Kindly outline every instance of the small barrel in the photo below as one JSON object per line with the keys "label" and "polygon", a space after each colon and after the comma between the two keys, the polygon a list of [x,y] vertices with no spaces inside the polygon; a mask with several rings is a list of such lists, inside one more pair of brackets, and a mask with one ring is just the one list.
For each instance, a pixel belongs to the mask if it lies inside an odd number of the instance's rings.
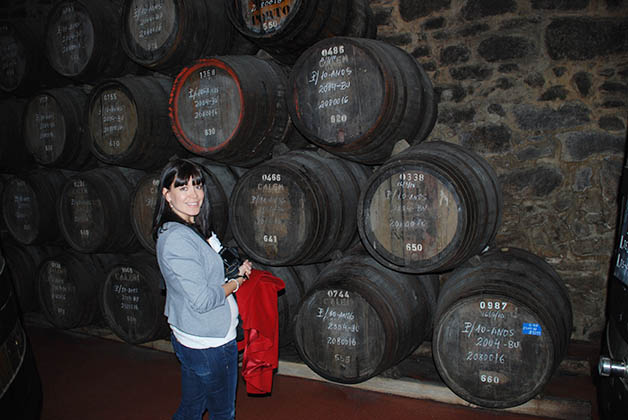
{"label": "small barrel", "polygon": [[104,317],[107,324],[116,335],[128,343],[138,344],[166,337],[169,329],[164,313],[165,293],[161,288],[163,281],[155,256],[145,254],[134,254],[110,269],[106,276],[101,297],[101,304]]}
{"label": "small barrel", "polygon": [[170,98],[170,114],[172,129],[182,145],[193,153],[224,164],[245,167],[251,167],[269,158],[274,146],[283,142],[290,126],[288,112],[285,100],[286,77],[282,69],[275,63],[252,56],[224,56],[208,59],[202,59],[183,69],[175,79]]}
{"label": "small barrel", "polygon": [[293,64],[303,51],[321,39],[336,36],[345,36],[369,38],[376,38],[377,27],[368,0],[313,0],[309,1],[293,0],[262,2],[253,2],[246,0],[226,0],[227,13],[232,23],[240,32],[278,60],[286,64]]}
{"label": "small barrel", "polygon": [[62,234],[70,246],[77,251],[87,253],[130,252],[140,249],[140,244],[131,226],[129,211],[133,191],[139,180],[145,173],[141,171],[127,168],[109,166],[79,173],[68,178],[61,191],[57,206],[59,224]]}
{"label": "small barrel", "polygon": [[436,121],[437,109],[431,81],[416,59],[400,48],[382,41],[361,38],[335,37],[320,41],[304,52],[293,67],[289,83],[291,95],[288,100],[291,117],[296,127],[307,139],[330,152],[345,158],[367,164],[380,164],[389,158],[396,141],[405,140],[409,143],[418,143],[424,140],[431,131]]}
{"label": "small barrel", "polygon": [[278,299],[278,317],[279,339],[279,346],[284,347],[294,342],[294,324],[298,309],[305,295],[312,286],[321,270],[322,265],[316,264],[276,267],[268,266],[254,262],[254,267],[267,271],[284,281],[285,287],[283,291],[279,292]]}
{"label": "small barrel", "polygon": [[35,311],[39,309],[39,301],[37,295],[37,271],[41,263],[55,252],[54,248],[38,245],[26,245],[9,241],[4,241],[2,246],[4,255],[7,265],[7,269],[13,281],[14,289],[20,309],[23,313]]}
{"label": "small barrel", "polygon": [[35,160],[26,146],[23,137],[23,114],[28,100],[14,98],[11,98],[0,101],[0,172],[9,173],[14,173],[23,171],[35,165]]}
{"label": "small barrel", "polygon": [[[228,215],[229,198],[239,176],[237,171],[226,166],[217,164],[203,158],[190,158],[206,170],[205,177],[208,188],[213,230],[224,243],[231,238]],[[138,183],[135,188],[130,206],[132,227],[143,247],[151,253],[155,254],[155,243],[152,234],[154,211],[158,194],[162,193],[157,190],[159,183],[159,173],[151,173],[144,176]]]}
{"label": "small barrel", "polygon": [[255,52],[254,48],[241,48],[245,44],[251,44],[236,32],[226,16],[224,1],[186,0],[164,0],[157,2],[150,0],[130,0],[125,3],[122,14],[123,48],[127,55],[137,63],[152,70],[171,75],[175,75],[185,66],[203,57],[232,54],[234,50]]}
{"label": "small barrel", "polygon": [[62,237],[58,225],[56,205],[62,187],[66,181],[66,177],[61,171],[53,169],[37,169],[9,179],[2,193],[2,215],[7,229],[13,238],[18,242],[25,245],[58,243],[62,241]]}
{"label": "small barrel", "polygon": [[104,77],[114,77],[137,71],[137,66],[126,55],[123,50],[120,31],[121,24],[120,1],[82,0],[64,0],[55,4],[48,16],[45,32],[45,52],[49,63],[58,73],[66,77],[85,82],[93,82]]}
{"label": "small barrel", "polygon": [[88,104],[87,125],[91,150],[98,159],[110,165],[123,166],[146,170],[161,168],[173,154],[181,156],[187,152],[181,147],[170,128],[168,114],[168,99],[173,80],[158,76],[129,76],[104,81],[100,83],[91,91]]}
{"label": "small barrel", "polygon": [[230,201],[230,219],[234,237],[239,246],[254,260],[273,266],[310,264],[330,260],[334,252],[347,250],[357,241],[356,220],[356,210],[361,188],[368,178],[369,169],[361,165],[331,156],[325,157],[312,150],[290,151],[250,169],[240,178],[233,191]]}
{"label": "small barrel", "polygon": [[501,220],[503,200],[497,176],[489,164],[480,156],[458,145],[444,142],[426,142],[411,147],[394,156],[377,169],[368,181],[361,197],[358,209],[358,227],[362,241],[369,253],[381,263],[389,268],[412,273],[441,272],[455,267],[480,252],[493,241]]}
{"label": "small barrel", "polygon": [[300,305],[295,324],[296,346],[303,360],[315,372],[325,378],[339,383],[356,383],[364,381],[396,365],[412,353],[431,332],[439,281],[437,275],[409,275],[385,268],[365,253],[356,252],[340,259],[332,261],[322,271]]}
{"label": "small barrel", "polygon": [[87,104],[89,88],[70,86],[69,87],[45,90],[34,96],[30,99],[24,112],[23,127],[24,140],[27,148],[38,163],[44,166],[76,170],[80,170],[93,165],[94,160],[90,150],[87,135],[85,116],[85,111]]}
{"label": "small barrel", "polygon": [[96,265],[91,255],[84,254],[66,250],[48,258],[40,264],[37,275],[38,283],[39,301],[43,313],[54,326],[61,329],[75,328],[92,324],[100,318],[98,295],[104,281],[104,273],[96,268]]}
{"label": "small barrel", "polygon": [[453,270],[442,287],[437,306],[437,312],[432,343],[434,361],[440,375],[449,388],[466,401],[483,407],[504,408],[523,404],[538,394],[547,383],[565,355],[572,328],[572,311],[568,293],[561,279],[551,266],[538,256],[517,248],[504,248],[492,250],[471,259],[464,265]]}

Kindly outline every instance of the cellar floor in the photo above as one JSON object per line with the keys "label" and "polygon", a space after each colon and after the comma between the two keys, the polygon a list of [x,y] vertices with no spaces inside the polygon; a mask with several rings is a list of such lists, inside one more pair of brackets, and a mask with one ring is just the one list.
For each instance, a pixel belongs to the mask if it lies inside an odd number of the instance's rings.
{"label": "cellar floor", "polygon": [[[237,398],[236,419],[292,420],[297,419],[396,419],[475,419],[528,420],[554,418],[598,420],[595,390],[591,376],[558,372],[546,388],[542,397],[536,398],[517,409],[493,410],[466,406],[436,379],[434,368],[419,355],[406,361],[397,369],[407,376],[400,377],[393,373],[367,381],[365,386],[348,386],[325,381],[315,375],[304,364],[296,362],[291,350],[281,350],[279,371],[274,378],[272,394],[265,396],[247,395],[244,383],[240,379]],[[176,409],[179,397],[179,365],[173,353],[143,346],[136,346],[86,333],[82,330],[62,331],[26,319],[26,327],[35,355],[43,387],[43,410],[41,420],[126,420],[154,420],[169,419]]]}

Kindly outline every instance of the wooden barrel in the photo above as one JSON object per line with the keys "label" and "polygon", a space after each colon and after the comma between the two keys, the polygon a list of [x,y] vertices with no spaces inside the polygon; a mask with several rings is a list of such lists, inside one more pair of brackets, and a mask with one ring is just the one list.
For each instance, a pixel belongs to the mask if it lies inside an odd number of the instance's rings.
{"label": "wooden barrel", "polygon": [[34,166],[35,162],[33,157],[27,148],[23,139],[23,114],[27,101],[23,99],[14,98],[11,98],[0,101],[0,171],[6,173],[13,173],[22,171]]}
{"label": "wooden barrel", "polygon": [[386,42],[360,38],[335,37],[320,41],[304,52],[293,67],[289,84],[292,94],[288,101],[289,110],[294,124],[307,139],[330,152],[345,158],[368,164],[379,164],[388,159],[396,142],[403,139],[410,143],[418,143],[424,140],[431,131],[436,121],[436,104],[430,79],[415,58],[399,48]]}
{"label": "wooden barrel", "polygon": [[324,157],[313,151],[291,151],[250,169],[240,178],[233,191],[230,201],[230,221],[236,243],[253,259],[267,265],[298,265],[316,263],[331,259],[334,252],[347,250],[357,241],[356,220],[356,211],[361,187],[367,180],[369,172],[364,166],[331,156]]}
{"label": "wooden barrel", "polygon": [[117,336],[128,343],[137,344],[166,337],[169,331],[168,325],[164,315],[165,293],[161,288],[163,281],[156,259],[153,255],[143,254],[135,254],[111,268],[107,273],[101,296],[101,305],[106,323]]}
{"label": "wooden barrel", "polygon": [[68,178],[62,189],[58,202],[58,218],[61,231],[68,244],[75,250],[86,253],[131,252],[139,249],[140,245],[131,226],[129,211],[133,189],[145,172],[127,168],[109,166],[79,173]]}
{"label": "wooden barrel", "polygon": [[123,50],[120,30],[121,22],[120,1],[82,0],[64,0],[55,4],[48,16],[45,32],[45,52],[50,65],[61,75],[85,82],[92,82],[105,77],[114,77],[137,71],[137,66],[126,55]]}
{"label": "wooden barrel", "polygon": [[101,317],[99,306],[98,295],[104,281],[104,273],[98,269],[91,255],[66,250],[46,259],[40,264],[37,275],[39,299],[42,312],[55,327],[62,329],[75,328],[92,324]]}
{"label": "wooden barrel", "polygon": [[0,91],[10,94],[21,95],[31,95],[45,87],[53,87],[62,85],[66,80],[57,74],[49,65],[43,53],[43,45],[42,30],[36,26],[36,22],[32,22],[23,19],[0,23]]}
{"label": "wooden barrel", "polygon": [[72,86],[63,88],[44,90],[30,99],[24,112],[23,129],[24,141],[28,150],[39,164],[46,166],[76,170],[83,169],[93,165],[94,160],[89,147],[85,117],[89,88]]}
{"label": "wooden barrel", "polygon": [[345,36],[369,38],[375,38],[377,29],[368,0],[290,0],[259,2],[255,3],[247,0],[226,0],[227,12],[232,23],[240,32],[278,60],[287,64],[293,64],[303,51],[321,39],[336,36]]}
{"label": "wooden barrel", "polygon": [[87,130],[89,134],[91,151],[100,160],[111,165],[131,167],[144,170],[161,168],[173,154],[186,155],[185,150],[181,147],[170,128],[168,116],[168,100],[172,82],[170,78],[155,76],[129,76],[104,81],[100,83],[91,91],[88,105]]}
{"label": "wooden barrel", "polygon": [[2,246],[3,252],[7,265],[7,269],[13,281],[13,285],[17,301],[22,313],[37,311],[39,308],[39,301],[37,297],[37,271],[41,263],[55,252],[54,248],[38,245],[25,245],[11,241],[4,241]]}
{"label": "wooden barrel", "polygon": [[302,358],[311,369],[326,379],[343,383],[358,383],[366,380],[397,364],[412,353],[431,332],[439,281],[437,275],[411,275],[393,271],[382,266],[364,252],[352,254],[331,262],[322,270],[314,284],[304,298],[298,311],[295,324],[296,346]]}
{"label": "wooden barrel", "polygon": [[481,251],[493,241],[499,227],[502,211],[502,194],[495,172],[482,157],[458,145],[444,142],[426,142],[409,148],[392,157],[372,175],[363,191],[358,208],[358,227],[362,241],[371,255],[387,267],[405,272],[418,273],[446,271],[455,267]]}
{"label": "wooden barrel", "polygon": [[521,249],[505,248],[492,250],[470,260],[464,265],[454,269],[442,287],[437,306],[437,312],[432,343],[434,360],[439,373],[448,387],[466,401],[483,407],[502,408],[520,405],[537,395],[549,380],[565,355],[572,328],[572,310],[567,290],[556,272],[542,258]]}
{"label": "wooden barrel", "polygon": [[56,204],[62,187],[66,180],[66,176],[61,171],[53,169],[36,169],[10,179],[6,184],[2,193],[2,215],[7,229],[14,239],[18,242],[26,245],[62,242],[62,237],[58,225],[56,210]]}
{"label": "wooden barrel", "polygon": [[173,131],[182,145],[193,153],[224,164],[246,167],[254,166],[269,158],[274,147],[284,141],[289,125],[289,117],[285,100],[286,77],[282,69],[275,63],[252,56],[224,56],[208,59],[201,59],[180,72],[174,83],[170,99],[170,115]]}
{"label": "wooden barrel", "polygon": [[284,347],[294,342],[294,324],[298,309],[307,291],[311,288],[322,268],[322,264],[317,264],[273,267],[258,263],[254,263],[254,267],[267,271],[283,280],[286,288],[278,294],[278,317],[279,339],[279,346]]}
{"label": "wooden barrel", "polygon": [[[232,238],[228,215],[229,198],[239,176],[238,171],[232,168],[214,163],[204,158],[190,158],[205,169],[205,179],[208,187],[213,229],[222,242]],[[155,255],[155,242],[152,235],[153,218],[157,197],[162,192],[158,191],[160,173],[150,173],[141,178],[135,188],[131,202],[131,224],[142,246],[151,253]]]}
{"label": "wooden barrel", "polygon": [[256,49],[235,30],[227,18],[223,1],[187,0],[164,0],[157,2],[150,0],[128,0],[124,5],[122,18],[123,46],[128,56],[137,63],[152,70],[172,75],[176,75],[183,67],[198,59],[209,56],[234,54],[236,50],[245,53],[254,53]]}
{"label": "wooden barrel", "polygon": [[21,316],[12,287],[7,265],[0,250],[0,354],[2,358],[0,365],[0,410],[4,417],[28,420],[36,420],[40,419],[42,403],[42,391],[41,382],[28,338],[20,320]]}

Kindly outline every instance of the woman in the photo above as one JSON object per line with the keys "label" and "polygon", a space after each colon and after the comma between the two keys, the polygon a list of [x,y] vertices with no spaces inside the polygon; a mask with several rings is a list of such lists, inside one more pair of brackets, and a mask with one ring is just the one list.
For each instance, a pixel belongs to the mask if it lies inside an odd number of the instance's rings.
{"label": "woman", "polygon": [[247,278],[251,271],[251,263],[247,260],[239,267],[238,276],[225,282],[224,264],[218,252],[222,246],[211,230],[210,207],[202,169],[191,160],[178,159],[167,163],[160,176],[159,196],[155,210],[153,233],[156,238],[156,253],[161,272],[165,280],[167,292],[165,310],[172,332],[172,345],[181,364],[182,384],[182,400],[173,420],[201,420],[205,410],[209,410],[212,420],[234,419],[238,361],[238,352],[235,338],[238,319],[238,309],[233,294]]}

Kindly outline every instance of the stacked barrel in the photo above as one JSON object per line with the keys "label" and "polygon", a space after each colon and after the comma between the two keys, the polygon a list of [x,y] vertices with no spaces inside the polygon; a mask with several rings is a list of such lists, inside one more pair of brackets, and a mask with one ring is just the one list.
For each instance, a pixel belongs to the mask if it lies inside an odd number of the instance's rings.
{"label": "stacked barrel", "polygon": [[[564,355],[571,331],[571,307],[560,278],[540,257],[513,248],[493,249],[502,214],[502,195],[496,172],[482,156],[457,144],[429,139],[439,111],[430,78],[421,65],[404,50],[376,38],[376,25],[367,0],[313,1],[175,0],[64,0],[51,7],[39,40],[22,39],[19,31],[0,26],[0,48],[3,34],[16,44],[1,76],[3,132],[0,141],[2,180],[3,247],[25,310],[38,306],[52,324],[63,329],[103,321],[126,342],[139,343],[163,337],[168,328],[162,315],[164,299],[151,231],[160,168],[174,156],[192,158],[204,169],[215,230],[225,245],[235,246],[258,267],[282,278],[287,286],[278,299],[280,345],[294,344],[305,363],[324,378],[345,383],[362,382],[398,364],[431,339],[435,363],[445,383],[468,402],[489,407],[506,407],[523,403],[539,392]],[[24,68],[13,61],[48,65],[58,77],[42,78],[39,86]],[[28,42],[35,42],[45,57],[21,57]],[[535,355],[534,375],[522,380]]]}

